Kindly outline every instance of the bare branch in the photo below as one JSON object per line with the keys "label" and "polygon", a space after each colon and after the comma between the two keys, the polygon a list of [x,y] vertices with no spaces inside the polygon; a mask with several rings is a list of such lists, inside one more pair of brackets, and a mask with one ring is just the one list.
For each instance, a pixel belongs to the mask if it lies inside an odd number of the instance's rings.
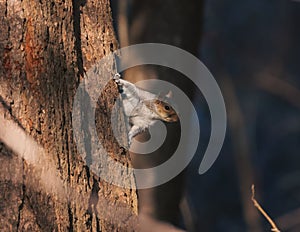
{"label": "bare branch", "polygon": [[255,187],[253,184],[251,187],[252,192],[252,196],[251,199],[254,205],[264,217],[265,217],[272,227],[271,231],[277,232],[281,232],[280,231],[273,220],[270,217],[257,201],[255,198]]}

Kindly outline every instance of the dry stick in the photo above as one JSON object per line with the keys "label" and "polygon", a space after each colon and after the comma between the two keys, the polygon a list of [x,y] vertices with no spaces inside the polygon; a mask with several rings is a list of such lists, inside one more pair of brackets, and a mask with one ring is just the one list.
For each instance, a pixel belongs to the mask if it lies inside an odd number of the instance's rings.
{"label": "dry stick", "polygon": [[252,191],[252,195],[251,199],[254,205],[264,217],[265,217],[272,227],[271,231],[277,232],[281,232],[280,231],[273,220],[270,217],[257,201],[255,198],[255,187],[253,184],[251,187]]}

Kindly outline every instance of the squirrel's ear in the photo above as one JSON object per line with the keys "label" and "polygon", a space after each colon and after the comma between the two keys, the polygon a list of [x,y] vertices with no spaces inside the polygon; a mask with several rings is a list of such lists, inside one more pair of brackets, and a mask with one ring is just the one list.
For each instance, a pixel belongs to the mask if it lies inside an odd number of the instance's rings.
{"label": "squirrel's ear", "polygon": [[165,95],[165,97],[170,98],[174,97],[173,96],[173,95],[172,91],[169,91],[168,94]]}
{"label": "squirrel's ear", "polygon": [[162,100],[162,98],[163,100],[165,96],[160,92],[159,92],[158,96],[157,94],[158,99]]}

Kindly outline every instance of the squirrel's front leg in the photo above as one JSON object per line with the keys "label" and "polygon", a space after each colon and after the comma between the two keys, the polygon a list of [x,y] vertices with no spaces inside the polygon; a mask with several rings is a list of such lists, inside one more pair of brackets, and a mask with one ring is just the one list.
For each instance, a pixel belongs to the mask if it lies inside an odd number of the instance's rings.
{"label": "squirrel's front leg", "polygon": [[118,86],[120,93],[126,92],[124,93],[126,94],[130,93],[132,95],[137,95],[137,89],[135,85],[131,83],[120,78],[121,77],[120,74],[116,73],[113,79]]}

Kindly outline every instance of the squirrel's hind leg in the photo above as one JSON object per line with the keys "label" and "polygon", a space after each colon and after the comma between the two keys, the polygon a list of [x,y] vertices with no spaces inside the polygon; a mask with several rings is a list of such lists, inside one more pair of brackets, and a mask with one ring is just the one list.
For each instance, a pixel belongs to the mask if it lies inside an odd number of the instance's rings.
{"label": "squirrel's hind leg", "polygon": [[132,141],[132,140],[134,137],[142,132],[143,132],[143,128],[139,127],[140,126],[133,125],[130,130],[128,134],[129,145],[131,145]]}

